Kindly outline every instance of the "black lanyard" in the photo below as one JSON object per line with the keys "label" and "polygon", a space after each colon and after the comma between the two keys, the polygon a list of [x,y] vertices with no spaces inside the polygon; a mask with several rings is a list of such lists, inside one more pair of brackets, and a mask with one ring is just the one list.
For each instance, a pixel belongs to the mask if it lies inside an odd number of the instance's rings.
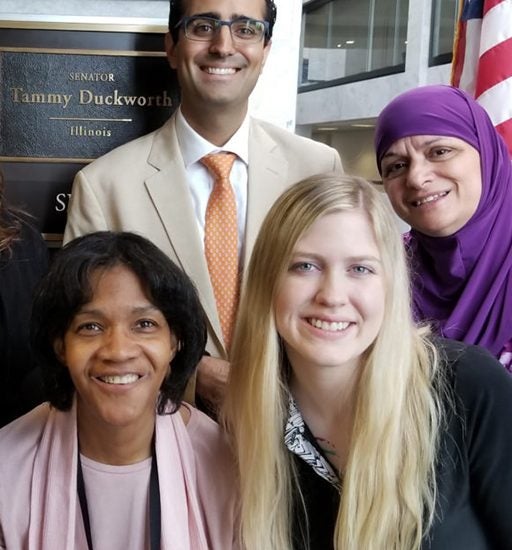
{"label": "black lanyard", "polygon": [[[150,546],[151,550],[160,550],[161,525],[160,493],[159,488],[158,471],[155,448],[153,441],[152,452],[152,458],[150,478],[149,508],[150,516]],[[78,457],[77,464],[77,490],[82,514],[83,522],[89,550],[93,550],[89,513],[81,463],[80,456],[77,452]]]}

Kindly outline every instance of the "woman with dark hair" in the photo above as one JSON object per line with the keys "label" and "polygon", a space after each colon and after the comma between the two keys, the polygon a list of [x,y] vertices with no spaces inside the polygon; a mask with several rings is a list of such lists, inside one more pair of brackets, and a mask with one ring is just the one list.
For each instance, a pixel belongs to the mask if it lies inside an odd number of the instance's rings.
{"label": "woman with dark hair", "polygon": [[203,312],[191,280],[148,240],[130,233],[98,232],[76,239],[59,251],[35,298],[31,328],[34,349],[41,363],[49,401],[0,430],[0,547],[58,550],[104,548],[125,550],[146,548],[195,550],[228,549],[234,546],[234,486],[230,453],[216,423],[198,411],[181,403],[184,389],[205,349],[206,331]]}
{"label": "woman with dark hair", "polygon": [[390,102],[380,115],[376,126],[375,143],[378,167],[383,179],[384,188],[397,215],[412,227],[406,241],[412,274],[414,308],[416,319],[431,323],[441,335],[468,343],[481,345],[490,351],[508,370],[512,372],[512,227],[510,211],[512,206],[512,166],[507,147],[482,106],[460,89],[437,85],[420,87],[403,93]]}
{"label": "woman with dark hair", "polygon": [[48,268],[48,259],[47,248],[40,234],[28,221],[24,214],[8,207],[5,201],[3,179],[0,173],[0,427],[29,410],[43,399],[43,392],[30,350],[28,329],[33,289]]}

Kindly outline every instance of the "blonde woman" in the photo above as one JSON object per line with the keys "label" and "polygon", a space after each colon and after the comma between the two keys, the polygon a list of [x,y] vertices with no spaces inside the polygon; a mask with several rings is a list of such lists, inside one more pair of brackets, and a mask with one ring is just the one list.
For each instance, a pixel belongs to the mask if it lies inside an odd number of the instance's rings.
{"label": "blonde woman", "polygon": [[512,417],[512,380],[487,352],[477,347],[430,337],[428,329],[416,327],[412,322],[408,278],[402,243],[391,212],[377,191],[362,179],[345,176],[316,176],[291,187],[271,209],[263,225],[251,258],[233,349],[231,377],[224,414],[238,454],[242,496],[241,515],[242,536],[248,550],[312,549],[317,550],[510,549],[512,538],[512,475],[512,440],[506,419]]}

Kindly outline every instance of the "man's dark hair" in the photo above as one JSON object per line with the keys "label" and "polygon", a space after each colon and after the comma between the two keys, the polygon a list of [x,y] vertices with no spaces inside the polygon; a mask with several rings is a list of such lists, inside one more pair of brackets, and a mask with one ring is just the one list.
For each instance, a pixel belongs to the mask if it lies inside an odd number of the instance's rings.
{"label": "man's dark hair", "polygon": [[[179,36],[179,29],[175,27],[183,17],[184,13],[183,2],[186,0],[170,0],[169,24],[169,31],[172,37],[174,43],[177,43]],[[269,42],[272,36],[277,14],[277,9],[274,0],[265,0],[266,10],[265,16],[264,18],[269,24],[268,32],[265,37],[265,45]]]}
{"label": "man's dark hair", "polygon": [[54,351],[54,344],[57,339],[62,339],[79,309],[92,299],[91,277],[98,272],[104,272],[117,266],[124,266],[136,275],[151,303],[162,312],[178,344],[177,351],[171,363],[170,373],[162,382],[158,404],[158,414],[163,413],[169,400],[173,405],[173,412],[179,407],[188,381],[204,352],[206,341],[206,325],[205,316],[194,286],[188,276],[180,269],[159,249],[145,238],[131,233],[96,232],[73,240],[56,253],[49,270],[36,292],[31,321],[31,336],[33,348],[41,367],[49,401],[59,410],[69,410],[72,404],[75,389],[67,368],[59,360]]}

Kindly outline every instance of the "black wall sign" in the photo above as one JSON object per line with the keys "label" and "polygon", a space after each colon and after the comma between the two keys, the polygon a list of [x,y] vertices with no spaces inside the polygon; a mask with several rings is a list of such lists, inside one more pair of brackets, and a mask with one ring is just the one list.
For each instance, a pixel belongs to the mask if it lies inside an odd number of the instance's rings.
{"label": "black wall sign", "polygon": [[6,184],[6,192],[9,202],[25,209],[35,217],[35,222],[49,240],[60,239],[65,225],[67,205],[74,175],[84,164],[124,143],[159,127],[171,114],[179,102],[179,92],[174,72],[169,68],[163,49],[164,28],[159,32],[137,32],[56,28],[48,29],[2,28],[0,34],[0,161]]}

